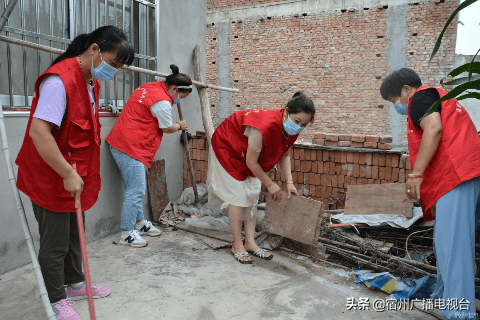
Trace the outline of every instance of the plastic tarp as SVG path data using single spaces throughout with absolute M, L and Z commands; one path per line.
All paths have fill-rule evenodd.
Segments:
M 401 215 L 376 214 L 370 215 L 353 215 L 337 214 L 332 216 L 332 220 L 338 221 L 341 223 L 362 223 L 366 224 L 370 226 L 384 226 L 388 225 L 397 228 L 403 228 L 407 229 L 411 226 L 418 220 L 424 216 L 420 207 L 413 207 L 413 214 L 412 218 L 406 218 L 405 216 Z
M 371 289 L 384 292 L 391 295 L 395 300 L 420 299 L 425 299 L 429 298 L 433 291 L 436 283 L 436 278 L 432 276 L 426 276 L 419 279 L 395 277 L 388 272 L 374 273 L 370 270 L 354 270 L 354 273 L 357 277 L 356 283 L 363 284 Z

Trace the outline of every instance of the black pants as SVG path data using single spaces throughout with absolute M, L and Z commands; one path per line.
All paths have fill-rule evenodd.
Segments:
M 84 281 L 84 275 L 82 269 L 82 260 L 77 219 L 75 212 L 56 212 L 50 211 L 32 202 L 33 210 L 34 214 L 39 226 L 40 240 L 40 246 L 38 258 L 48 294 L 50 302 L 54 303 L 66 298 L 66 293 L 63 286 Z M 85 221 L 85 215 L 83 212 L 83 221 Z

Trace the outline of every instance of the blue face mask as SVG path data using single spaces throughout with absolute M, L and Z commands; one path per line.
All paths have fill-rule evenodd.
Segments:
M 174 104 L 178 104 L 180 102 L 180 98 L 176 98 L 173 103 Z
M 299 134 L 303 129 L 304 128 L 295 123 L 288 117 L 287 121 L 284 123 L 283 124 L 284 129 L 287 134 L 291 136 Z
M 394 105 L 397 112 L 398 113 L 401 115 L 407 115 L 408 101 L 406 105 L 403 105 L 400 101 L 400 99 L 396 101 Z
M 106 81 L 115 76 L 115 74 L 119 70 L 105 62 L 101 56 L 101 53 L 99 49 L 100 56 L 102 60 L 101 64 L 96 68 L 93 65 L 93 57 L 92 55 L 92 60 L 91 73 L 93 77 L 100 81 Z

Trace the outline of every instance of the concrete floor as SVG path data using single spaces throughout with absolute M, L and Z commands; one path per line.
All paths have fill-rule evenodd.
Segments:
M 319 266 L 308 261 L 297 260 L 297 256 L 276 250 L 273 261 L 264 261 L 257 258 L 254 265 L 242 265 L 234 260 L 228 249 L 212 250 L 203 243 L 197 235 L 182 231 L 164 232 L 159 238 L 148 238 L 149 246 L 141 249 L 112 244 L 119 239 L 119 234 L 106 237 L 87 246 L 92 281 L 102 286 L 109 286 L 112 290 L 111 297 L 95 300 L 96 319 L 166 319 L 170 320 L 181 319 L 207 320 L 234 319 L 370 319 L 435 319 L 419 310 L 379 312 L 371 310 L 347 310 L 347 297 L 368 298 L 371 303 L 376 299 L 387 299 L 387 294 L 372 291 L 348 278 L 343 269 Z M 38 295 L 38 287 L 30 264 L 0 276 L 0 319 L 38 320 L 46 318 L 42 303 Z M 73 306 L 82 319 L 89 319 L 88 302 L 82 299 Z

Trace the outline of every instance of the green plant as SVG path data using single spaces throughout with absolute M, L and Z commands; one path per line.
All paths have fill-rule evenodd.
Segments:
M 453 85 L 457 86 L 433 104 L 425 114 L 424 117 L 436 111 L 441 102 L 454 98 L 461 100 L 469 98 L 475 98 L 480 100 L 480 93 L 468 90 L 475 89 L 480 89 L 480 62 L 476 62 L 474 61 L 480 50 L 479 49 L 470 63 L 465 64 L 452 70 L 447 76 L 456 77 L 464 72 L 468 72 L 468 76 L 454 79 L 444 83 L 445 78 L 440 81 L 441 85 Z M 429 60 L 430 63 L 438 51 L 440 47 L 443 36 L 446 30 L 459 11 L 478 1 L 479 0 L 466 0 L 458 6 L 456 10 L 451 14 L 437 40 Z

